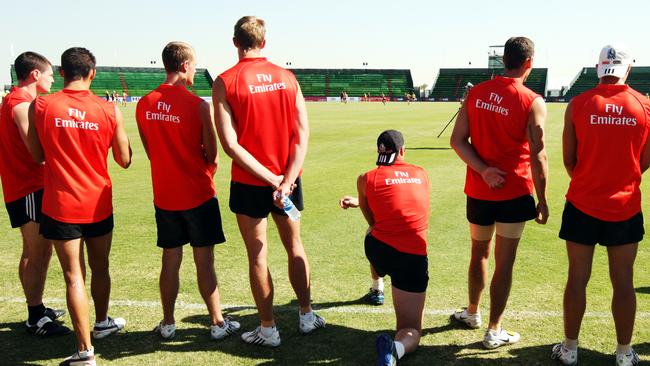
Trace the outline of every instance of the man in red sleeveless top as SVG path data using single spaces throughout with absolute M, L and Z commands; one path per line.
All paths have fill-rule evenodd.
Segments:
M 66 314 L 63 310 L 55 310 L 45 307 L 42 300 L 44 287 L 52 251 L 52 243 L 39 234 L 39 227 L 43 189 L 43 166 L 34 162 L 25 143 L 28 127 L 28 111 L 29 105 L 39 93 L 48 93 L 53 82 L 53 72 L 51 64 L 44 56 L 34 52 L 24 52 L 17 57 L 14 63 L 18 84 L 5 96 L 1 105 L 0 118 L 0 176 L 2 180 L 3 195 L 12 228 L 20 228 L 23 240 L 22 254 L 19 265 L 19 277 L 25 294 L 28 310 L 27 329 L 30 333 L 45 337 L 70 333 L 70 329 L 52 321 Z
M 279 234 L 288 255 L 290 282 L 297 296 L 299 305 L 299 329 L 301 333 L 308 333 L 325 326 L 325 321 L 311 310 L 309 263 L 300 238 L 300 222 L 291 221 L 282 208 L 282 198 L 288 196 L 299 210 L 303 208 L 300 176 L 308 145 L 308 121 L 306 108 L 300 88 L 293 74 L 267 61 L 260 53 L 265 45 L 265 21 L 248 15 L 240 19 L 235 25 L 233 41 L 238 50 L 239 63 L 219 76 L 213 84 L 213 100 L 218 134 L 225 152 L 233 159 L 230 198 L 230 209 L 236 214 L 238 225 L 247 249 L 251 287 L 262 324 L 253 331 L 243 333 L 242 338 L 246 343 L 276 347 L 280 345 L 280 337 L 275 325 L 273 313 L 273 285 L 267 262 L 268 246 L 266 236 L 267 218 L 270 213 L 278 228 Z
M 118 107 L 94 95 L 89 89 L 96 72 L 94 55 L 85 48 L 74 47 L 67 50 L 62 54 L 59 72 L 64 79 L 64 90 L 37 99 L 30 105 L 29 117 L 28 145 L 35 162 L 45 162 L 42 216 L 40 231 L 45 238 L 52 240 L 64 273 L 67 303 L 77 337 L 78 351 L 60 365 L 95 365 L 95 359 L 90 337 L 88 303 L 85 287 L 85 265 L 81 261 L 84 251 L 82 242 L 86 243 L 89 264 L 92 271 L 91 290 L 95 306 L 96 320 L 92 333 L 93 338 L 103 338 L 122 329 L 125 324 L 124 319 L 108 317 L 108 309 L 111 284 L 109 270 L 109 255 L 111 244 L 113 224 L 112 192 L 106 159 L 109 149 L 113 150 L 114 159 L 124 169 L 130 165 L 131 157 L 129 142 L 123 127 L 122 116 Z
M 181 42 L 171 42 L 163 48 L 162 56 L 167 78 L 160 86 L 142 98 L 137 104 L 136 117 L 141 138 L 151 165 L 155 212 L 158 235 L 157 245 L 163 249 L 161 274 L 159 283 L 164 317 L 155 330 L 164 338 L 172 338 L 175 333 L 174 307 L 179 288 L 179 272 L 183 254 L 183 245 L 191 243 L 197 272 L 197 281 L 201 295 L 206 303 L 211 320 L 211 338 L 221 339 L 239 330 L 239 323 L 224 318 L 220 309 L 220 298 L 214 266 L 214 245 L 225 242 L 219 207 L 213 180 L 218 160 L 215 128 L 213 123 L 210 104 L 187 90 L 186 86 L 193 86 L 196 67 L 196 57 L 194 49 L 188 44 Z
M 546 197 L 547 158 L 544 146 L 544 124 L 546 116 L 546 109 L 543 99 L 522 84 L 533 69 L 534 43 L 526 37 L 513 37 L 506 42 L 503 55 L 504 75 L 474 86 L 470 91 L 459 112 L 450 143 L 458 155 L 467 165 L 465 192 L 467 196 L 467 214 L 472 242 L 472 250 L 468 276 L 469 306 L 454 312 L 454 318 L 472 328 L 478 328 L 482 325 L 479 307 L 481 294 L 487 283 L 488 265 L 492 237 L 496 230 L 495 247 L 495 268 L 490 287 L 490 313 L 489 324 L 482 343 L 487 349 L 517 342 L 521 336 L 517 333 L 507 332 L 501 327 L 502 316 L 510 293 L 513 267 L 517 249 L 526 221 L 534 219 L 537 223 L 545 224 L 548 217 Z M 532 196 L 533 188 L 538 200 L 537 207 Z
M 405 151 L 403 136 L 399 131 L 388 130 L 381 133 L 377 139 L 378 159 L 376 163 L 378 167 L 359 176 L 357 180 L 358 198 L 346 196 L 339 201 L 342 208 L 359 207 L 369 225 L 368 233 L 365 238 L 365 252 L 374 272 L 380 277 L 391 276 L 393 301 L 395 309 L 397 333 L 394 340 L 387 334 L 381 334 L 376 341 L 377 365 L 393 366 L 405 354 L 415 351 L 419 345 L 422 329 L 422 321 L 428 281 L 428 264 L 426 242 L 429 213 L 429 182 L 426 172 L 418 166 L 407 164 L 404 160 Z
M 639 358 L 630 346 L 633 332 L 636 309 L 636 298 L 633 280 L 633 269 L 639 241 L 643 239 L 644 231 L 640 185 L 642 174 L 650 165 L 650 145 L 647 138 L 650 125 L 650 103 L 644 96 L 625 84 L 633 60 L 627 52 L 617 47 L 606 46 L 601 50 L 597 71 L 600 82 L 596 87 L 573 98 L 566 109 L 563 136 L 563 155 L 565 167 L 571 179 L 567 194 L 559 236 L 566 241 L 569 266 L 567 283 L 564 294 L 564 321 L 565 341 L 553 347 L 553 357 L 568 365 L 577 363 L 577 346 L 581 323 L 586 307 L 586 288 L 590 277 L 595 244 L 607 247 L 610 278 L 613 288 L 612 311 L 617 335 L 616 364 L 622 366 L 638 364 Z

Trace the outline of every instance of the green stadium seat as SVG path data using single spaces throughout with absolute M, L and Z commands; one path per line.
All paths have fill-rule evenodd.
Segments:
M 565 100 L 569 100 L 575 96 L 597 85 L 599 81 L 595 67 L 584 67 L 578 74 L 574 80 L 570 85 L 568 90 L 564 95 Z M 643 94 L 650 93 L 650 67 L 638 66 L 637 67 L 633 66 L 628 77 L 627 82 L 630 86 Z
M 469 82 L 475 85 L 481 82 L 492 79 L 496 75 L 500 75 L 503 71 L 499 69 L 477 68 L 449 68 L 451 69 L 442 68 L 439 72 L 430 96 L 436 100 L 459 100 L 463 95 L 465 86 Z M 527 79 L 525 85 L 535 92 L 543 96 L 545 95 L 547 80 L 548 68 L 534 68 Z
M 104 96 L 107 89 L 110 93 L 114 90 L 121 94 L 124 89 L 131 96 L 142 96 L 154 89 L 165 80 L 165 72 L 163 68 L 109 67 L 103 67 L 98 67 L 96 76 L 91 86 L 91 90 L 98 96 Z M 197 69 L 196 71 L 193 89 L 192 91 L 199 96 L 210 96 L 212 87 L 212 78 L 206 69 Z M 55 72 L 52 91 L 57 91 L 63 89 L 63 79 Z M 12 85 L 17 85 L 17 80 L 14 67 L 11 64 L 11 69 Z

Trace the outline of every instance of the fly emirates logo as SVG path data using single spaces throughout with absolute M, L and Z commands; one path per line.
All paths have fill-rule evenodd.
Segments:
M 506 108 L 500 105 L 504 98 L 495 93 L 491 92 L 489 96 L 488 102 L 478 98 L 476 99 L 475 108 L 480 109 L 486 110 L 500 114 L 504 116 L 508 116 L 510 111 Z
M 628 126 L 637 126 L 637 119 L 633 117 L 622 116 L 623 112 L 623 106 L 619 106 L 614 104 L 605 104 L 605 115 L 593 114 L 589 115 L 590 125 L 605 125 Z
M 152 121 L 160 121 L 176 123 L 180 123 L 180 117 L 176 115 L 171 114 L 171 105 L 161 101 L 158 101 L 156 105 L 157 112 L 146 111 L 145 119 Z
M 256 74 L 258 84 L 249 84 L 248 87 L 250 93 L 253 94 L 271 92 L 279 90 L 283 90 L 287 88 L 284 81 L 277 82 L 273 82 L 271 74 Z
M 395 178 L 384 178 L 386 186 L 392 185 L 403 184 L 422 184 L 422 179 L 410 177 L 408 172 L 398 171 L 394 171 Z
M 62 128 L 70 128 L 86 130 L 97 131 L 99 130 L 99 123 L 93 122 L 85 121 L 86 111 L 79 110 L 74 108 L 68 108 L 69 119 L 54 117 L 55 127 Z

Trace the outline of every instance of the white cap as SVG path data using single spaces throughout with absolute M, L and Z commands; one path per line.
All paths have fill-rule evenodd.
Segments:
M 629 53 L 622 48 L 610 45 L 606 45 L 601 51 L 597 68 L 597 74 L 599 79 L 605 76 L 614 76 L 620 78 L 624 77 L 629 67 L 634 61 Z

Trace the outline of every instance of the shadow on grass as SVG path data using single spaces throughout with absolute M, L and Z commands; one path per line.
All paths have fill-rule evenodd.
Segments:
M 298 330 L 298 322 L 297 307 L 290 304 L 275 306 L 275 314 L 283 345 L 277 348 L 262 347 L 244 344 L 240 337 L 242 332 L 251 330 L 258 326 L 259 319 L 256 313 L 238 315 L 239 311 L 230 309 L 223 312 L 241 323 L 242 329 L 234 335 L 219 341 L 211 341 L 209 331 L 210 320 L 208 315 L 194 315 L 183 318 L 177 325 L 176 335 L 171 341 L 165 341 L 152 332 L 139 331 L 122 334 L 96 342 L 95 346 L 100 358 L 120 363 L 120 359 L 152 353 L 152 360 L 155 352 L 182 353 L 204 352 L 215 351 L 250 360 L 257 365 L 304 365 L 314 363 L 337 363 L 349 365 L 366 365 L 375 358 L 374 339 L 378 333 L 355 329 L 334 324 L 330 324 L 313 334 L 301 335 Z M 179 360 L 184 358 L 191 359 L 192 355 L 179 355 Z M 214 353 L 215 361 L 219 364 L 219 353 Z
M 646 356 L 650 356 L 650 342 L 644 342 L 646 343 L 633 344 L 633 349 L 640 355 Z
M 40 338 L 28 333 L 23 322 L 17 322 L 15 323 L 0 323 L 0 343 L 3 349 L 0 364 L 7 365 L 39 365 L 43 363 L 38 361 L 54 359 L 60 360 L 71 355 L 76 349 L 76 340 L 73 334 L 49 338 Z
M 642 294 L 650 294 L 650 286 L 646 286 L 644 287 L 640 287 L 636 288 L 636 292 Z
M 550 359 L 552 344 L 524 347 L 507 346 L 497 350 L 486 350 L 482 345 L 482 341 L 464 345 L 423 346 L 415 353 L 403 359 L 403 364 L 410 365 L 423 365 L 427 364 L 444 365 L 536 365 L 559 365 L 558 361 Z M 615 364 L 614 355 L 608 355 L 587 349 L 580 348 L 579 361 L 581 365 L 598 365 Z

